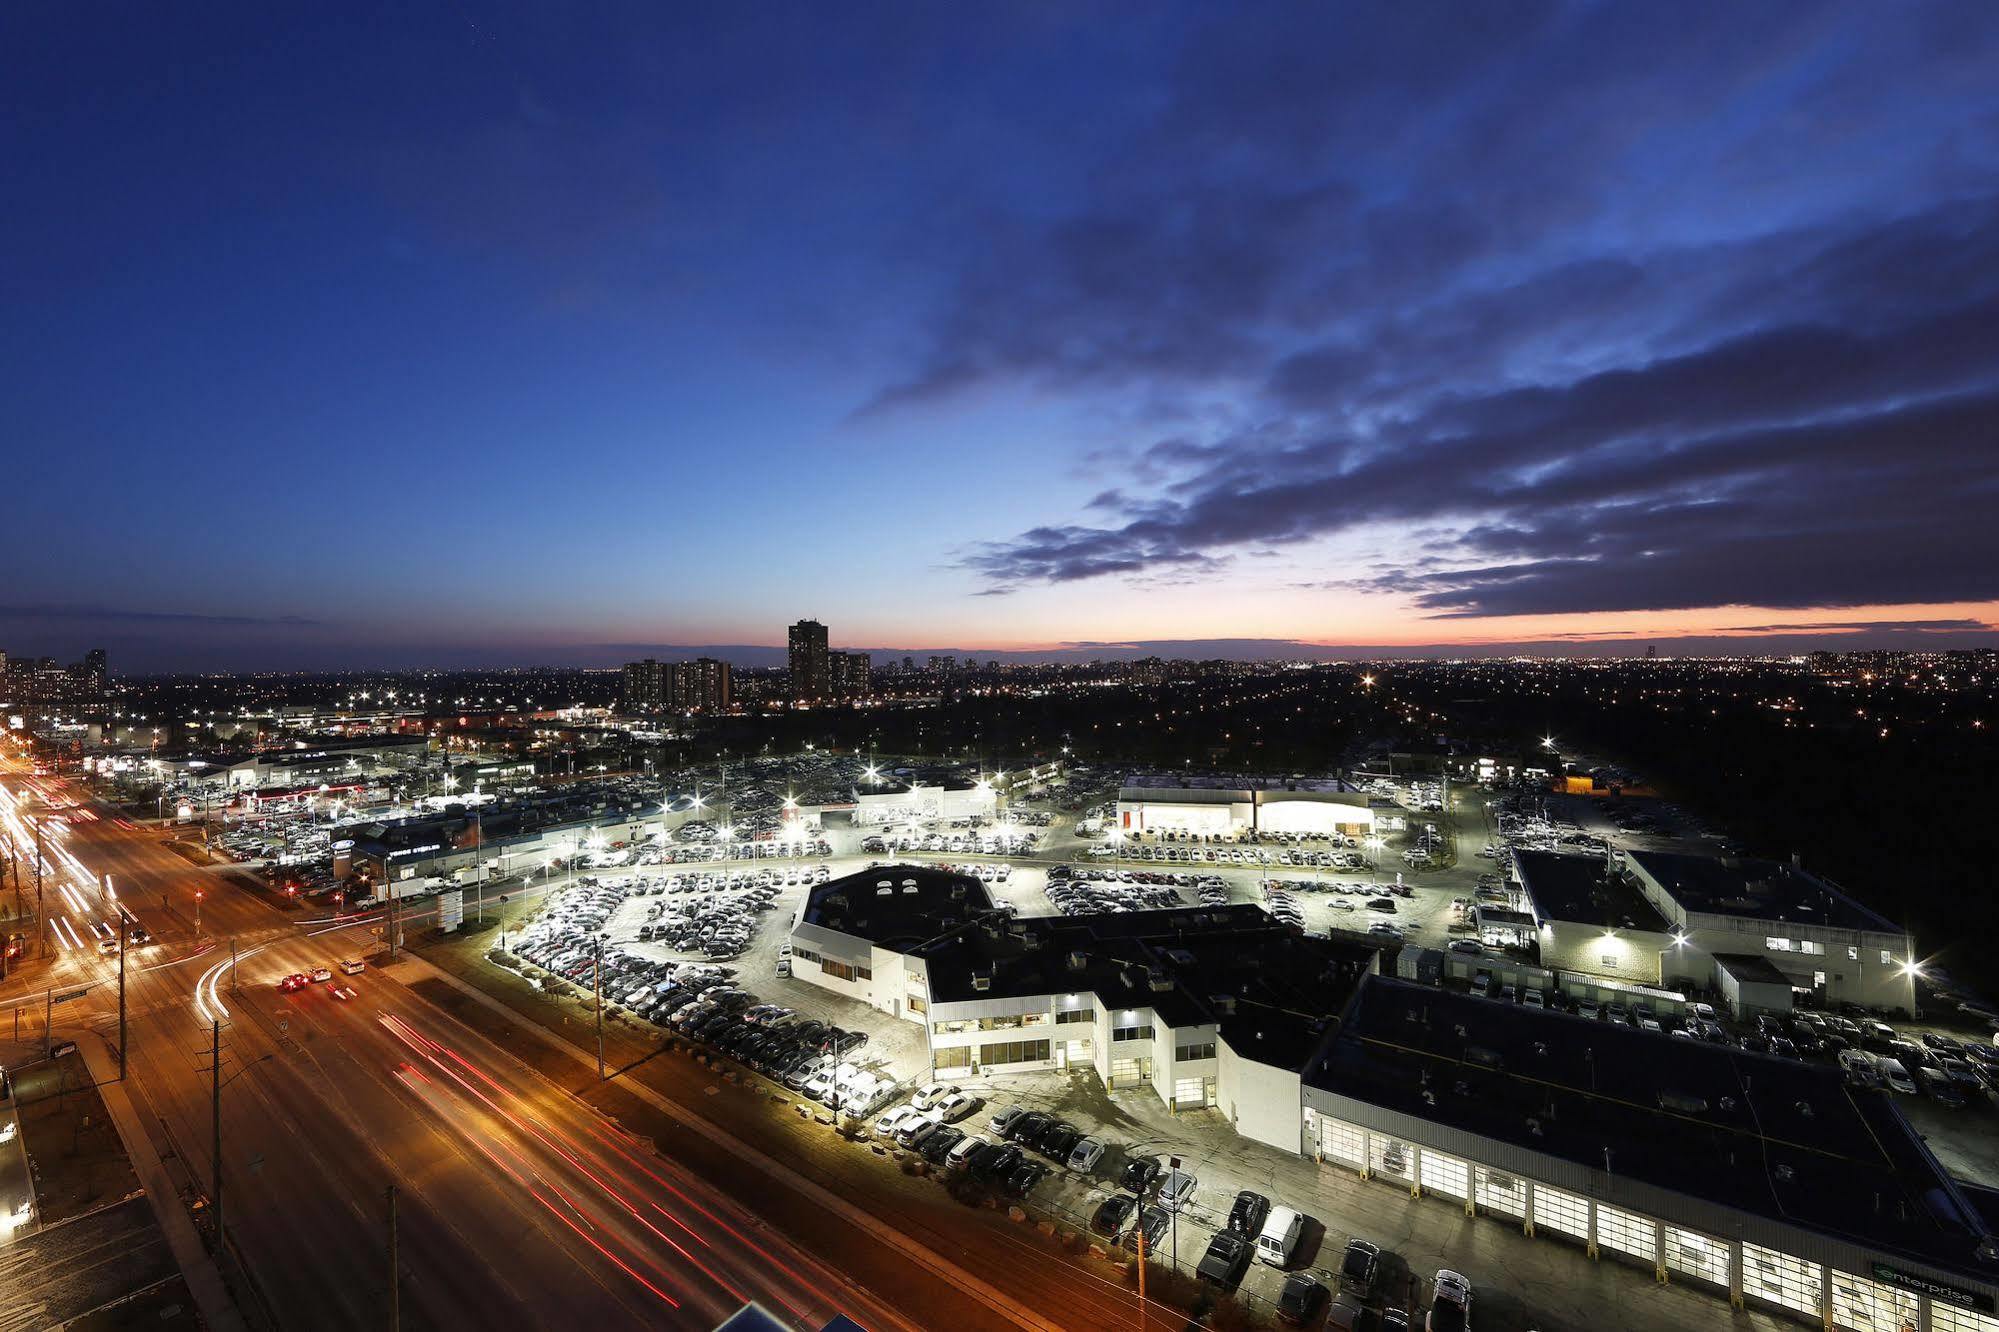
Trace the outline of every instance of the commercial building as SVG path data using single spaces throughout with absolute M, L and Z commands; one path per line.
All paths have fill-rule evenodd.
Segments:
M 1345 996 L 1380 956 L 1370 947 L 1302 937 L 1256 906 L 1198 908 L 1065 918 L 1007 919 L 978 879 L 923 867 L 896 865 L 851 875 L 812 889 L 791 932 L 795 976 L 927 1027 L 933 1072 L 940 1078 L 1089 1066 L 1109 1088 L 1149 1087 L 1174 1109 L 1221 1106 L 1243 1134 L 1297 1151 L 1299 1078 Z
M 643 837 L 659 829 L 664 812 L 661 804 L 588 784 L 511 800 L 449 807 L 440 813 L 356 826 L 348 845 L 335 847 L 335 876 L 363 875 L 378 885 L 423 878 L 445 878 L 479 866 L 494 874 L 531 872 L 549 860 L 565 858 L 595 843 L 606 846 Z
M 1601 856 L 1522 850 L 1514 854 L 1513 875 L 1530 903 L 1542 965 L 1639 985 L 1689 987 L 1718 993 L 1736 1016 L 1788 1011 L 1800 995 L 1818 1007 L 1847 1001 L 1887 1012 L 1914 1008 L 1911 941 L 1906 932 L 1814 876 L 1777 862 L 1630 850 L 1620 870 Z
M 831 696 L 832 688 L 828 630 L 825 625 L 813 620 L 803 620 L 791 625 L 788 635 L 788 661 L 791 693 L 794 699 L 808 701 L 818 700 Z
M 1168 775 L 1134 777 L 1119 791 L 1117 827 L 1126 834 L 1175 833 L 1227 838 L 1247 831 L 1366 835 L 1373 830 L 1375 816 L 1370 795 L 1337 779 L 1262 779 L 1231 775 Z
M 926 1027 L 933 1075 L 942 1078 L 1088 1066 L 1112 1089 L 1149 1088 L 1173 1107 L 1216 1106 L 1240 1134 L 1463 1212 L 1473 1224 L 1508 1225 L 1593 1261 L 1622 1262 L 1713 1294 L 1720 1323 L 1728 1301 L 1838 1332 L 1999 1332 L 1999 1247 L 1986 1212 L 1995 1199 L 1955 1185 L 1886 1093 L 1846 1089 L 1836 1069 L 1465 995 L 1381 974 L 1372 948 L 1301 936 L 1250 905 L 1066 918 L 1008 919 L 975 879 L 924 868 L 889 865 L 815 888 L 793 928 L 794 975 Z
M 1748 970 L 1740 964 L 1722 979 L 1709 983 L 1706 958 L 1759 958 L 1788 982 L 1789 988 L 1822 1006 L 1849 1002 L 1890 1013 L 1915 1009 L 1913 941 L 1906 930 L 1850 898 L 1830 882 L 1791 863 L 1742 858 L 1701 856 L 1650 851 L 1629 851 L 1624 862 L 1626 877 L 1686 944 L 1666 958 L 1665 980 L 1691 980 L 1725 990 Z
M 1385 977 L 1368 977 L 1305 1080 L 1302 1127 L 1306 1152 L 1326 1163 L 1605 1261 L 1626 1262 L 1729 1301 L 1842 1332 L 1999 1332 L 1999 1250 L 1979 1200 L 1954 1184 L 1884 1092 L 1849 1093 L 1836 1068 L 1732 1050 L 1557 1013 L 1499 1004 Z

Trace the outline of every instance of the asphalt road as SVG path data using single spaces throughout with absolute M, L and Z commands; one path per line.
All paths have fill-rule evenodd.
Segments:
M 520 1326 L 711 1327 L 749 1298 L 802 1323 L 845 1311 L 873 1329 L 916 1327 L 884 1301 L 850 1286 L 835 1269 L 764 1226 L 737 1198 L 628 1144 L 594 1111 L 524 1069 L 474 1033 L 436 1013 L 379 970 L 337 979 L 352 998 L 337 997 L 327 983 L 280 995 L 277 978 L 363 953 L 379 944 L 363 927 L 326 930 L 180 858 L 147 833 L 100 817 L 50 837 L 52 864 L 112 875 L 120 897 L 160 941 L 128 957 L 129 1085 L 167 1155 L 203 1184 L 212 1177 L 209 1052 L 213 1021 L 222 1023 L 224 1208 L 228 1229 L 278 1320 L 285 1325 L 382 1325 L 388 1312 L 387 1187 L 397 1187 L 402 1321 L 408 1327 Z M 79 1026 L 116 1029 L 116 963 L 87 946 L 61 950 L 43 986 L 92 991 L 56 1010 L 58 1035 Z M 37 1022 L 42 997 L 5 994 Z M 69 927 L 87 931 L 85 913 L 63 898 Z M 202 891 L 203 943 L 192 932 L 195 891 Z M 240 962 L 228 971 L 230 937 Z

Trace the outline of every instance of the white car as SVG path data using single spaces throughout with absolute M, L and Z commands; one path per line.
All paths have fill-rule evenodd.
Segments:
M 1067 1163 L 1068 1168 L 1073 1171 L 1084 1172 L 1090 1171 L 1105 1153 L 1105 1144 L 1100 1140 L 1093 1137 L 1086 1137 L 1079 1140 L 1071 1150 Z
M 912 1098 L 911 1105 L 920 1110 L 927 1110 L 939 1104 L 948 1097 L 961 1094 L 960 1088 L 953 1085 L 932 1084 L 918 1090 Z
M 895 1131 L 894 1140 L 905 1149 L 919 1146 L 923 1140 L 942 1125 L 942 1119 L 935 1110 L 918 1111 L 913 1117 L 905 1120 Z
M 956 1170 L 966 1169 L 972 1154 L 989 1143 L 988 1139 L 975 1134 L 968 1135 L 955 1144 L 947 1155 L 946 1163 L 949 1168 Z
M 954 1090 L 936 1102 L 933 1108 L 940 1112 L 944 1122 L 956 1122 L 972 1112 L 977 1100 L 972 1095 L 961 1090 Z
M 892 1137 L 906 1121 L 923 1113 L 914 1107 L 905 1105 L 892 1109 L 880 1116 L 875 1125 L 875 1135 L 882 1137 Z

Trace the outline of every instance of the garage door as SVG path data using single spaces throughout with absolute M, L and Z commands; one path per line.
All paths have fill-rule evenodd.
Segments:
M 1338 1161 L 1358 1169 L 1365 1161 L 1365 1133 L 1360 1127 L 1329 1118 L 1321 1118 L 1321 1153 L 1328 1159 Z
M 1930 1332 L 1999 1332 L 1999 1319 L 1971 1310 L 1948 1304 L 1941 1300 L 1933 1299 L 1931 1305 Z
M 1212 1103 L 1212 1080 L 1197 1077 L 1176 1080 L 1174 1095 L 1176 1108 L 1199 1108 Z
M 1532 1220 L 1537 1231 L 1544 1229 L 1581 1239 L 1587 1240 L 1589 1233 L 1589 1204 L 1588 1199 L 1543 1185 L 1536 1185 L 1533 1196 L 1534 1208 Z
M 1666 1265 L 1670 1271 L 1689 1276 L 1723 1289 L 1729 1287 L 1729 1245 L 1724 1242 L 1698 1232 L 1668 1226 L 1666 1233 Z
M 1469 1191 L 1469 1167 L 1466 1162 L 1427 1149 L 1422 1155 L 1420 1163 L 1420 1179 L 1424 1190 L 1457 1199 L 1467 1198 Z
M 1374 1134 L 1371 1140 L 1370 1172 L 1377 1176 L 1406 1183 L 1410 1180 L 1414 1162 L 1414 1152 L 1411 1146 L 1381 1134 Z
M 1137 1059 L 1113 1059 L 1110 1068 L 1110 1085 L 1114 1088 L 1131 1086 L 1143 1082 Z
M 1832 1298 L 1835 1326 L 1858 1332 L 1901 1332 L 1904 1326 L 1917 1326 L 1917 1297 L 1912 1293 L 1836 1269 L 1831 1274 Z
M 1514 1217 L 1525 1217 L 1527 1199 L 1525 1183 L 1517 1177 L 1478 1166 L 1475 1171 L 1476 1204 L 1483 1210 Z
M 1756 1299 L 1813 1317 L 1820 1317 L 1822 1269 L 1819 1265 L 1776 1251 L 1745 1243 L 1743 1247 L 1743 1289 L 1745 1297 Z
M 1656 1225 L 1650 1218 L 1599 1203 L 1597 1210 L 1597 1241 L 1600 1249 L 1607 1249 L 1651 1264 L 1655 1258 Z

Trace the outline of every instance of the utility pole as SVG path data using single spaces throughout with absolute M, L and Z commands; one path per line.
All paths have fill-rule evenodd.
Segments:
M 36 927 L 40 957 L 47 958 L 47 950 L 44 911 L 43 884 L 42 827 L 40 818 L 33 819 L 35 838 L 34 868 L 37 905 Z
M 390 1332 L 399 1332 L 399 1272 L 396 1201 L 397 1191 L 395 1185 L 388 1185 L 386 1192 L 388 1211 L 389 1290 L 390 1309 L 389 1320 Z
M 388 894 L 387 913 L 387 933 L 388 957 L 390 961 L 394 960 L 397 941 L 396 918 L 396 895 L 394 882 L 392 878 L 385 882 L 385 889 Z
M 211 1071 L 212 1155 L 212 1200 L 215 1223 L 217 1248 L 221 1248 L 224 1233 L 223 1190 L 222 1128 L 220 1114 L 221 1066 L 220 1043 L 220 1019 L 213 1019 L 212 1024 Z
M 126 1078 L 128 1037 L 126 981 L 126 952 L 128 932 L 127 918 L 121 908 L 119 915 L 119 994 L 118 998 L 119 1014 L 118 1065 L 120 1081 Z
M 593 984 L 595 995 L 597 1055 L 597 1069 L 600 1082 L 605 1080 L 605 1071 L 602 992 L 601 987 L 601 963 L 602 941 L 599 937 L 593 940 L 594 953 Z

